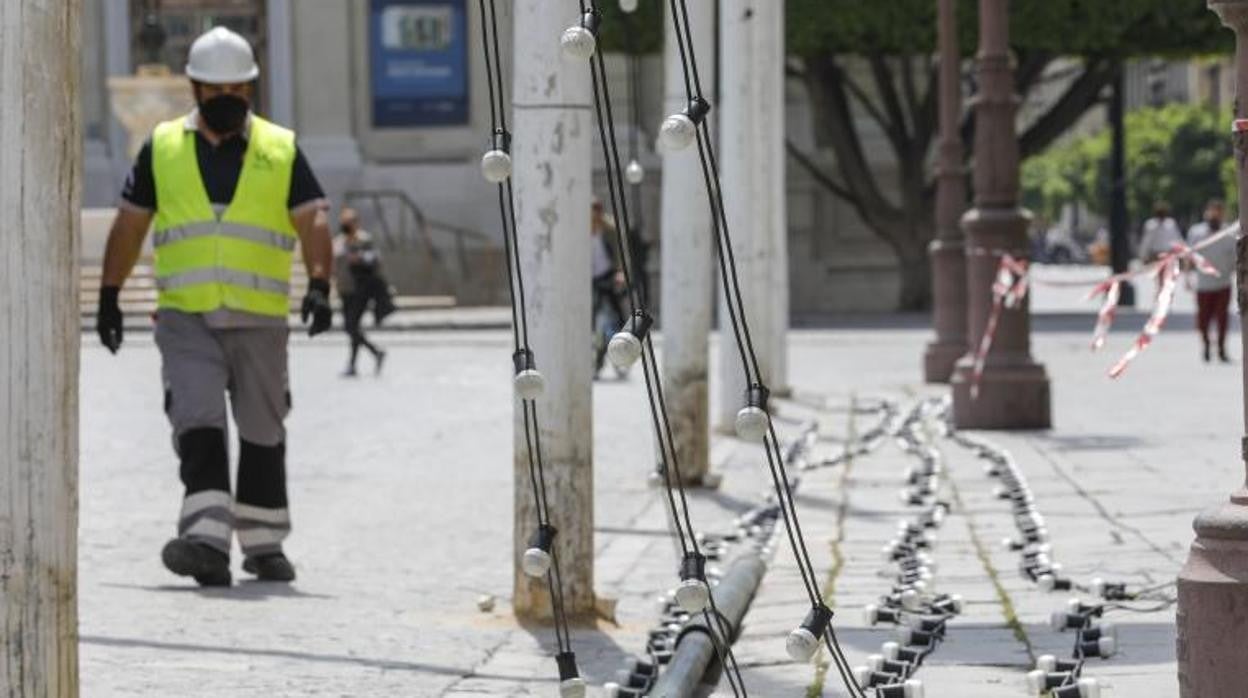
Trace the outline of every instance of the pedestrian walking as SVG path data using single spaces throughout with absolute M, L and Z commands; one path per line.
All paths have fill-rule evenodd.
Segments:
M 1174 244 L 1183 242 L 1182 232 L 1177 223 L 1171 216 L 1169 205 L 1165 202 L 1157 202 L 1154 206 L 1153 216 L 1144 222 L 1138 252 L 1138 258 L 1145 263 L 1151 263 L 1172 250 Z
M 1196 272 L 1194 282 L 1197 299 L 1197 328 L 1201 338 L 1203 360 L 1208 363 L 1211 359 L 1210 330 L 1216 326 L 1217 349 L 1219 360 L 1224 363 L 1230 362 L 1226 347 L 1226 340 L 1229 312 L 1236 261 L 1236 244 L 1238 235 L 1229 235 L 1209 244 L 1198 252 L 1219 272 L 1217 276 Z M 1194 246 L 1223 231 L 1225 208 L 1221 201 L 1213 200 L 1206 207 L 1203 220 L 1189 229 L 1188 242 Z
M 335 242 L 335 273 L 338 290 L 341 299 L 344 327 L 350 338 L 348 365 L 342 375 L 349 377 L 357 376 L 356 364 L 360 347 L 367 349 L 374 358 L 374 372 L 380 374 L 387 354 L 367 338 L 363 329 L 363 319 L 371 302 L 379 308 L 377 312 L 379 319 L 385 317 L 381 307 L 389 300 L 388 286 L 380 272 L 380 259 L 371 235 L 359 226 L 358 215 L 354 209 L 347 207 L 340 212 L 340 233 Z
M 105 346 L 116 354 L 124 339 L 118 295 L 138 258 L 149 224 L 154 224 L 155 275 L 158 292 L 155 339 L 161 355 L 165 407 L 185 489 L 176 536 L 163 547 L 162 560 L 169 570 L 206 586 L 230 585 L 230 543 L 236 534 L 244 557 L 242 568 L 262 580 L 292 581 L 296 571 L 281 547 L 291 528 L 287 499 L 285 418 L 291 407 L 287 360 L 292 255 L 300 247 L 310 280 L 300 313 L 311 337 L 327 330 L 333 320 L 329 300 L 332 248 L 321 187 L 296 143 L 294 133 L 251 112 L 258 69 L 251 46 L 240 35 L 219 26 L 198 37 L 191 47 L 187 69 L 197 106 L 189 115 L 159 124 L 140 152 L 125 186 L 106 250 L 96 327 Z M 226 393 L 239 435 L 236 493 L 231 496 Z
M 595 380 L 603 366 L 608 343 L 612 335 L 622 327 L 625 317 L 622 303 L 626 279 L 621 265 L 617 259 L 619 239 L 614 220 L 605 211 L 601 200 L 594 196 L 591 205 L 591 272 L 593 301 L 591 316 L 593 320 L 595 343 Z

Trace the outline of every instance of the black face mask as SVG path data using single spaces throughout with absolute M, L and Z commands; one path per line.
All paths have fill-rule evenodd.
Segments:
M 237 132 L 243 127 L 250 107 L 249 102 L 244 98 L 230 94 L 223 94 L 198 103 L 198 107 L 200 115 L 209 129 L 218 134 L 229 134 Z

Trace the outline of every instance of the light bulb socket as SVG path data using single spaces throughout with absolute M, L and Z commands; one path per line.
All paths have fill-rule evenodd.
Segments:
M 901 612 L 894 608 L 882 608 L 875 604 L 869 604 L 864 607 L 863 614 L 864 620 L 867 624 L 872 626 L 882 623 L 899 623 L 901 619 Z
M 579 672 L 576 661 L 575 653 L 571 651 L 565 651 L 556 655 L 556 661 L 558 668 L 560 680 L 565 681 L 572 679 L 579 678 Z
M 943 637 L 946 632 L 946 621 L 942 618 L 920 617 L 912 617 L 909 622 L 911 629 L 917 631 L 930 633 L 933 637 Z
M 1091 625 L 1080 629 L 1079 633 L 1081 641 L 1096 641 L 1103 637 L 1117 637 L 1116 627 L 1111 623 L 1106 622 Z
M 679 574 L 682 581 L 694 580 L 705 581 L 706 576 L 705 571 L 706 560 L 705 556 L 697 552 L 689 551 L 684 554 L 680 566 Z
M 527 370 L 536 370 L 536 365 L 533 350 L 522 348 L 513 353 L 513 364 L 515 369 L 515 373 L 519 374 Z
M 683 112 L 695 125 L 701 125 L 711 110 L 711 104 L 700 96 L 692 99 Z
M 1051 614 L 1050 619 L 1050 626 L 1053 630 L 1058 631 L 1081 629 L 1088 625 L 1089 620 L 1088 617 L 1081 614 L 1056 611 Z
M 620 331 L 630 333 L 639 340 L 645 341 L 654 324 L 654 319 L 646 310 L 638 308 L 633 314 L 624 324 Z
M 601 24 L 602 16 L 600 12 L 596 9 L 591 8 L 582 14 L 580 22 L 580 26 L 587 30 L 596 37 Z
M 505 153 L 510 153 L 510 149 L 512 138 L 511 134 L 503 128 L 496 128 L 491 136 L 491 149 L 501 151 Z
M 911 679 L 903 682 L 897 682 L 886 685 L 881 685 L 876 687 L 876 698 L 924 698 L 923 684 L 917 680 Z
M 1106 635 L 1095 640 L 1084 641 L 1080 641 L 1077 646 L 1077 656 L 1082 657 L 1098 657 L 1107 658 L 1112 656 L 1116 653 L 1117 645 L 1116 640 L 1112 637 Z

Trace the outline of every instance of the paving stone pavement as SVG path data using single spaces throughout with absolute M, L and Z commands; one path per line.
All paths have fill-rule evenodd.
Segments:
M 301 577 L 291 588 L 248 582 L 223 591 L 198 591 L 160 568 L 159 547 L 173 531 L 180 490 L 161 403 L 157 353 L 147 337 L 133 336 L 117 358 L 83 338 L 80 566 L 83 696 L 553 696 L 550 629 L 518 627 L 507 604 L 511 581 L 511 408 L 507 335 L 491 332 L 389 334 L 381 339 L 392 350 L 384 377 L 338 378 L 345 347 L 341 339 L 296 340 L 292 355 L 293 403 L 289 451 L 294 534 L 287 545 Z M 1053 535 L 1056 555 L 1076 577 L 1100 576 L 1137 582 L 1172 579 L 1191 540 L 1190 520 L 1201 508 L 1222 500 L 1239 479 L 1240 385 L 1238 368 L 1198 365 L 1188 318 L 1178 318 L 1124 380 L 1109 383 L 1102 375 L 1113 355 L 1087 355 L 1088 327 L 1039 327 L 1034 344 L 1054 380 L 1056 428 L 1051 432 L 990 435 L 1013 453 L 1032 483 Z M 995 544 L 1009 524 L 975 458 L 942 441 L 963 505 L 941 530 L 939 585 L 969 597 L 971 611 L 954 625 L 950 640 L 921 672 L 930 696 L 1021 696 L 1029 652 L 1067 651 L 1070 638 L 1049 632 L 1045 621 L 1066 595 L 1044 595 L 1022 583 L 1013 558 Z M 656 615 L 655 597 L 674 583 L 676 558 L 659 493 L 645 484 L 653 451 L 640 377 L 626 383 L 602 382 L 595 390 L 596 579 L 600 595 L 619 599 L 617 623 L 578 629 L 573 637 L 584 675 L 597 687 L 640 651 Z M 829 572 L 837 552 L 843 561 L 833 593 L 841 639 L 855 664 L 878 646 L 887 632 L 862 628 L 856 610 L 883 587 L 878 552 L 903 510 L 896 496 L 906 457 L 886 443 L 877 454 L 805 478 L 798 499 L 817 570 Z M 940 393 L 917 382 L 926 330 L 794 331 L 789 364 L 797 387 L 843 406 L 853 396 L 907 399 Z M 818 669 L 786 661 L 782 638 L 804 615 L 800 578 L 781 545 L 737 649 L 751 696 L 806 696 Z M 1122 698 L 1174 696 L 1173 611 L 1121 618 L 1123 654 L 1088 667 Z M 759 450 L 721 437 L 714 448 L 726 478 L 721 490 L 693 495 L 695 526 L 726 531 L 733 517 L 757 502 L 767 483 Z M 1000 594 L 985 576 L 996 568 L 1028 640 L 1020 643 L 1006 625 Z M 843 434 L 852 427 L 844 411 L 825 415 L 827 434 Z M 475 599 L 485 593 L 500 599 L 493 613 L 478 612 Z M 1129 343 L 1128 319 L 1110 341 L 1114 351 Z M 829 674 L 822 695 L 843 695 Z

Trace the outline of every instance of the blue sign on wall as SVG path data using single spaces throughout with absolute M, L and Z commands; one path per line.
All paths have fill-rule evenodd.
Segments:
M 468 58 L 466 0 L 371 0 L 370 21 L 370 41 L 372 117 L 374 127 L 384 128 L 459 125 L 468 124 L 469 111 Z

